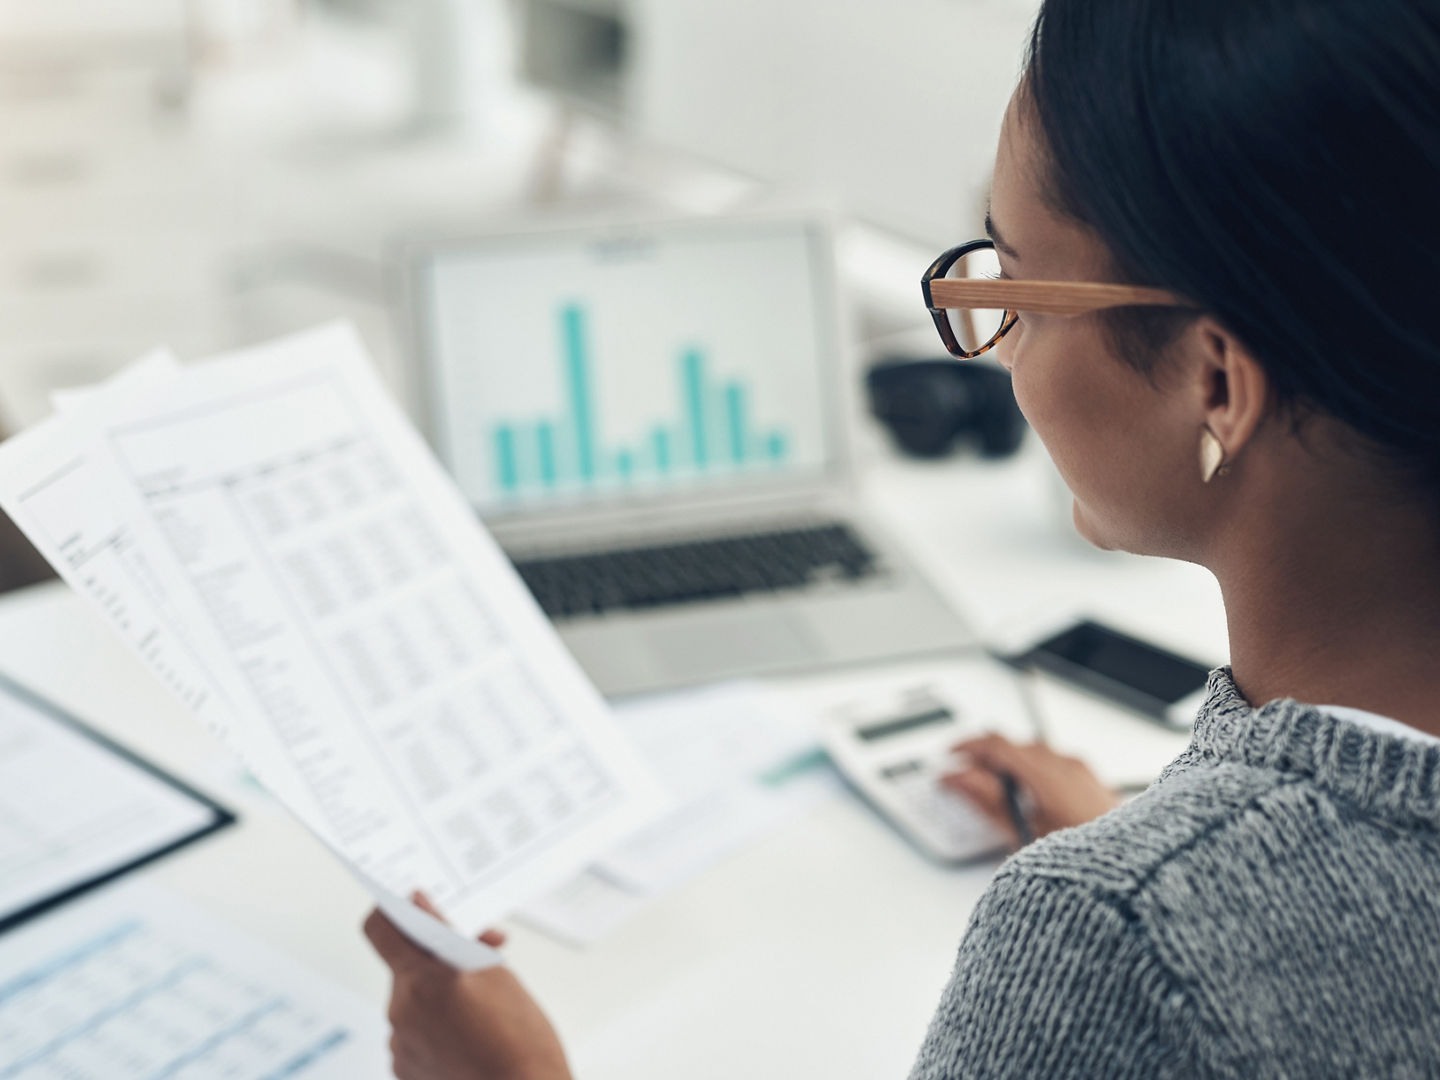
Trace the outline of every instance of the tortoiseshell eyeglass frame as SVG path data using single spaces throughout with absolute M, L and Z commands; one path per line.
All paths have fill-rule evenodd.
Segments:
M 921 282 L 923 298 L 948 353 L 959 359 L 973 359 L 992 349 L 1015 326 L 1018 311 L 1060 315 L 1077 315 L 1104 309 L 1129 306 L 1194 307 L 1179 296 L 1162 289 L 1102 283 L 1006 279 L 949 279 L 945 276 L 961 258 L 975 251 L 995 247 L 991 239 L 979 239 L 951 248 L 938 257 L 925 272 Z M 947 314 L 948 310 L 999 309 L 1005 311 L 999 330 L 978 349 L 966 350 L 955 336 Z

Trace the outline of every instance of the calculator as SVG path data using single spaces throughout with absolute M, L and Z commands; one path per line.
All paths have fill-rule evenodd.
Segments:
M 821 731 L 823 744 L 843 776 L 895 828 L 925 855 L 941 863 L 965 862 L 1007 850 L 1009 842 L 1007 835 L 967 801 L 939 785 L 939 778 L 958 764 L 950 749 L 956 742 L 980 733 L 981 728 L 958 707 L 945 702 L 927 688 L 906 692 L 896 704 L 879 713 L 851 707 L 839 709 L 825 718 Z

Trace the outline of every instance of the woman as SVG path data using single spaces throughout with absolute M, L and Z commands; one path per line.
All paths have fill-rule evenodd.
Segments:
M 994 739 L 966 747 L 971 766 L 949 782 L 1003 821 L 1003 772 L 1028 787 L 1042 839 L 1006 862 L 976 909 L 914 1076 L 1440 1076 L 1440 552 L 1440 3 L 1418 0 L 1046 0 L 998 148 L 990 220 L 1003 280 L 976 285 L 926 281 L 931 307 L 1007 308 L 1000 350 L 1022 408 L 1074 493 L 1076 528 L 1098 546 L 1200 562 L 1218 577 L 1226 602 L 1233 667 L 1215 672 L 1189 748 L 1147 793 L 1118 808 L 1082 766 Z M 396 972 L 392 1017 L 401 1078 L 566 1076 L 563 1054 L 542 1014 L 506 970 L 461 977 L 444 972 L 375 918 L 367 929 Z M 948 331 L 951 351 L 974 352 Z

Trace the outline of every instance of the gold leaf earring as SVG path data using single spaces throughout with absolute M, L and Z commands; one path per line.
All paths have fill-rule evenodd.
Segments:
M 1202 481 L 1208 485 L 1216 476 L 1223 476 L 1229 472 L 1229 465 L 1226 460 L 1225 449 L 1218 438 L 1208 425 L 1203 425 L 1200 439 L 1199 456 Z

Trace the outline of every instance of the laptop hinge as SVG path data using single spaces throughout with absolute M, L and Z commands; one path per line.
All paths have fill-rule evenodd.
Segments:
M 582 512 L 521 521 L 487 523 L 503 548 L 514 551 L 592 549 L 647 540 L 681 539 L 749 532 L 759 529 L 833 520 L 844 513 L 846 502 L 833 491 L 790 492 L 783 497 L 731 500 L 705 505 L 688 504 L 682 508 L 671 504 L 621 510 L 589 508 Z

